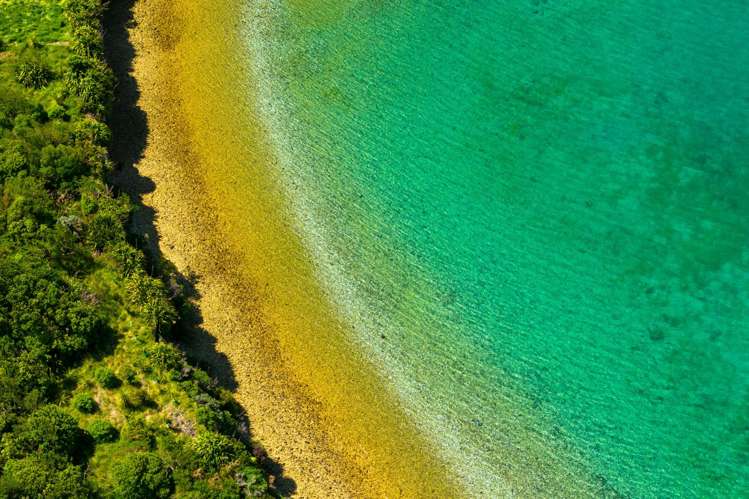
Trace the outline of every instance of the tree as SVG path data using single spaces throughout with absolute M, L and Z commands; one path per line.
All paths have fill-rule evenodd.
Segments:
M 32 413 L 16 430 L 6 444 L 6 452 L 11 456 L 21 456 L 37 452 L 52 453 L 76 461 L 86 450 L 86 433 L 79 428 L 76 419 L 59 407 L 52 405 L 47 405 Z
M 113 466 L 114 488 L 114 496 L 123 499 L 140 499 L 165 498 L 170 496 L 173 488 L 173 480 L 170 472 L 159 457 L 149 452 L 138 452 L 126 456 Z
M 84 498 L 90 496 L 90 491 L 79 466 L 71 464 L 59 456 L 48 453 L 38 453 L 19 459 L 9 460 L 4 466 L 2 479 L 0 479 L 0 497 L 33 497 L 56 498 Z
M 143 273 L 136 273 L 127 279 L 127 286 L 130 293 L 131 301 L 136 305 L 140 307 L 141 311 L 152 327 L 158 339 L 169 332 L 169 331 L 176 321 L 177 315 L 175 308 L 167 296 L 165 287 L 162 281 L 151 277 Z

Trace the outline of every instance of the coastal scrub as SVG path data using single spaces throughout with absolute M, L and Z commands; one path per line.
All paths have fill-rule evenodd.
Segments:
M 179 313 L 167 290 L 159 275 L 147 272 L 146 256 L 133 246 L 134 237 L 124 229 L 134 207 L 126 196 L 116 194 L 105 180 L 114 167 L 107 150 L 112 135 L 106 123 L 113 103 L 115 77 L 103 57 L 103 29 L 100 21 L 106 4 L 100 0 L 0 0 L 0 497 L 234 497 L 274 495 L 253 454 L 243 417 L 231 395 L 206 374 L 190 365 L 180 350 L 163 339 L 172 335 Z

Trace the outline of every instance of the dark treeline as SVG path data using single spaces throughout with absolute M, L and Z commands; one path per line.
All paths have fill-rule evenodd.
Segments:
M 143 254 L 131 244 L 124 228 L 133 208 L 126 196 L 115 196 L 104 178 L 113 167 L 106 150 L 112 137 L 106 121 L 112 103 L 115 78 L 104 60 L 101 18 L 104 7 L 101 0 L 9 0 L 0 7 L 0 497 L 238 497 L 271 495 L 257 459 L 263 452 L 248 445 L 246 428 L 241 423 L 241 410 L 228 393 L 203 371 L 193 368 L 166 338 L 178 317 L 175 301 L 180 299 L 181 288 L 173 282 L 169 287 L 147 271 Z

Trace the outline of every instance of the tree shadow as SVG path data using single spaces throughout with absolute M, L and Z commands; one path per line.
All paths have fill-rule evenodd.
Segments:
M 154 261 L 161 257 L 158 236 L 155 227 L 156 212 L 143 204 L 143 196 L 154 191 L 155 185 L 151 179 L 140 175 L 135 166 L 142 158 L 146 147 L 149 130 L 147 114 L 137 105 L 140 95 L 137 83 L 132 74 L 135 51 L 129 37 L 128 27 L 134 25 L 133 10 L 135 0 L 117 0 L 110 3 L 104 18 L 105 34 L 105 56 L 117 79 L 116 97 L 108 123 L 112 131 L 113 140 L 110 146 L 110 156 L 117 166 L 108 179 L 115 187 L 130 196 L 137 209 L 132 218 L 130 228 L 138 238 L 140 243 L 147 243 L 145 249 Z
M 199 275 L 182 275 L 172 263 L 163 258 L 156 223 L 158 213 L 143 203 L 144 196 L 154 191 L 157 186 L 151 179 L 138 173 L 137 164 L 143 158 L 149 135 L 148 115 L 138 104 L 140 93 L 137 82 L 132 73 L 136 52 L 128 31 L 135 23 L 133 8 L 137 0 L 112 0 L 104 18 L 105 56 L 118 81 L 114 106 L 108 123 L 112 131 L 111 157 L 117 166 L 108 181 L 119 191 L 128 195 L 136 207 L 129 229 L 132 242 L 146 254 L 152 274 L 158 275 L 166 281 L 180 314 L 173 335 L 175 343 L 184 351 L 192 364 L 206 371 L 215 378 L 219 385 L 235 392 L 238 385 L 231 365 L 227 357 L 216 349 L 216 339 L 202 327 L 203 319 L 197 302 L 200 297 L 197 287 Z M 283 466 L 270 458 L 261 446 L 253 446 L 253 453 L 267 474 L 273 490 L 279 495 L 288 496 L 295 494 L 296 485 L 293 479 L 283 476 Z M 243 410 L 236 414 L 240 421 L 239 437 L 248 445 L 252 445 L 250 421 Z
M 103 323 L 98 330 L 95 338 L 91 345 L 89 351 L 92 358 L 96 360 L 100 360 L 114 353 L 119 340 L 117 332 L 113 328 Z

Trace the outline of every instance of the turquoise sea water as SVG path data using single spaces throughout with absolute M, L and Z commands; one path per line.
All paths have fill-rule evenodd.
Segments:
M 248 56 L 258 80 L 264 119 L 278 153 L 278 170 L 287 187 L 298 225 L 331 299 L 355 330 L 356 340 L 373 354 L 410 413 L 457 468 L 471 494 L 555 494 L 562 469 L 588 473 L 598 492 L 639 497 L 736 497 L 749 495 L 749 4 L 744 0 L 630 0 L 607 2 L 589 0 L 265 2 L 248 2 Z M 532 475 L 530 489 L 509 485 L 519 473 Z

